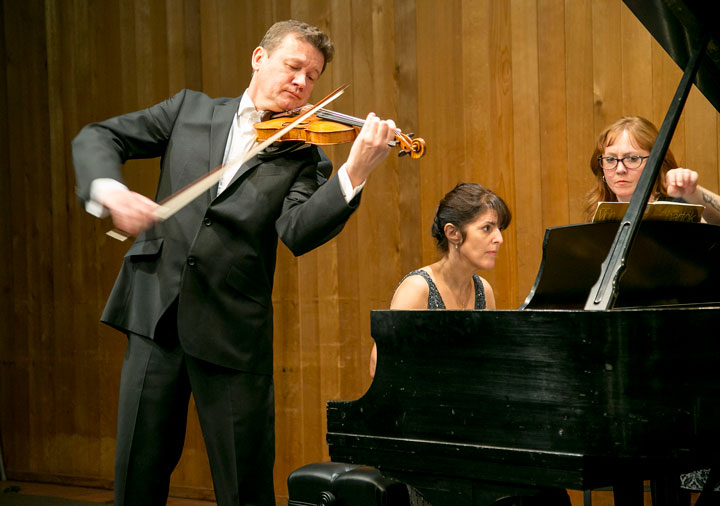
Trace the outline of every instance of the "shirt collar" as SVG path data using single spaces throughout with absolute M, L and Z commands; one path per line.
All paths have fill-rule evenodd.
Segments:
M 250 98 L 247 89 L 243 94 L 239 105 L 236 120 L 238 125 L 245 121 L 251 121 L 253 124 L 261 121 L 265 111 L 258 111 Z

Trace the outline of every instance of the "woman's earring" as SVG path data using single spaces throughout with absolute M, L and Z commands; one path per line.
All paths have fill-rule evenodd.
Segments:
M 456 251 L 458 248 L 458 244 L 456 243 L 454 244 Z
M 603 175 L 602 177 L 602 181 L 607 184 L 607 182 L 605 176 Z

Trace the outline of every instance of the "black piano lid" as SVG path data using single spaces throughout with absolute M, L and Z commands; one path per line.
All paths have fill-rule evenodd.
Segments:
M 720 304 L 720 226 L 699 223 L 643 221 L 640 225 L 633 247 L 626 258 L 626 269 L 618 285 L 618 296 L 614 308 L 674 306 L 689 305 L 696 307 Z M 610 248 L 618 224 L 613 222 L 605 222 L 554 227 L 546 230 L 543 246 L 542 262 L 535 282 L 521 309 L 582 309 L 585 297 L 599 273 L 601 263 Z
M 686 67 L 694 44 L 702 33 L 709 33 L 710 39 L 695 79 L 695 85 L 715 108 L 720 112 L 720 29 L 718 11 L 718 2 L 714 0 L 622 0 L 682 70 Z

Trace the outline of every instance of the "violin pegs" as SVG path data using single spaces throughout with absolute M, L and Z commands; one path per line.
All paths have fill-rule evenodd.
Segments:
M 393 141 L 388 142 L 388 146 L 393 147 L 397 146 L 398 145 L 398 141 L 397 140 L 393 140 Z
M 399 150 L 398 156 L 401 157 L 408 155 L 410 152 L 407 150 L 401 150 L 400 152 Z
M 413 133 L 408 133 L 406 134 L 410 139 L 414 138 L 415 134 Z

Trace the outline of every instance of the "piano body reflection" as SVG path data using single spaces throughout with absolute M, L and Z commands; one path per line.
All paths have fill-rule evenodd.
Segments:
M 678 473 L 713 464 L 720 441 L 720 377 L 718 373 L 720 304 L 720 227 L 705 224 L 641 222 L 641 215 L 693 80 L 718 110 L 720 103 L 718 38 L 702 25 L 713 17 L 704 16 L 690 0 L 624 0 L 685 72 L 622 223 L 601 223 L 560 227 L 546 231 L 541 269 L 530 295 L 518 311 L 373 311 L 370 326 L 378 348 L 377 373 L 369 390 L 358 400 L 328 402 L 327 439 L 331 460 L 372 466 L 419 489 L 433 505 L 489 504 L 494 497 L 529 487 L 591 488 L 613 486 L 619 490 L 647 479 L 676 482 Z

